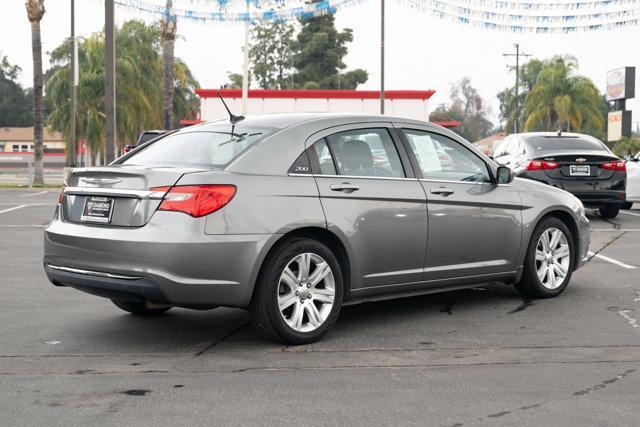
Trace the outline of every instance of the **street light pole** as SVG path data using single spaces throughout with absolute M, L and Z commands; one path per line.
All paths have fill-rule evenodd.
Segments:
M 71 44 L 70 55 L 71 59 L 70 64 L 70 116 L 69 139 L 68 143 L 70 152 L 71 153 L 69 166 L 73 167 L 77 166 L 76 133 L 76 116 L 76 88 L 78 83 L 77 50 L 77 41 L 75 37 L 75 0 L 71 0 L 70 35 Z
M 105 161 L 107 165 L 114 160 L 115 156 L 116 120 L 115 110 L 116 108 L 116 86 L 115 63 L 115 44 L 114 33 L 115 29 L 114 20 L 114 0 L 105 0 L 105 101 L 106 105 L 105 118 L 106 147 L 105 148 Z
M 385 113 L 385 0 L 381 0 L 381 61 L 380 65 L 381 69 L 380 101 L 380 113 L 383 114 Z
M 384 0 L 380 0 L 380 114 L 384 114 Z
M 247 114 L 248 105 L 248 97 L 249 75 L 249 26 L 250 22 L 249 19 L 245 22 L 244 47 L 243 71 L 242 86 L 242 114 L 245 115 Z M 250 8 L 250 4 L 248 0 L 246 2 L 246 8 L 247 16 L 249 16 Z

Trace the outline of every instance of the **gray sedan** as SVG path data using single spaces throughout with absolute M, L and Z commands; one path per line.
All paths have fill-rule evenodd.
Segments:
M 141 146 L 107 166 L 72 170 L 61 194 L 55 217 L 45 231 L 44 267 L 50 282 L 111 299 L 116 306 L 135 315 L 159 314 L 175 307 L 206 309 L 222 306 L 249 308 L 258 329 L 271 338 L 291 344 L 312 343 L 334 324 L 343 305 L 472 287 L 480 283 L 499 281 L 511 284 L 528 297 L 544 298 L 557 296 L 567 287 L 573 271 L 580 267 L 589 245 L 588 224 L 581 201 L 567 192 L 529 180 L 514 179 L 510 169 L 499 166 L 466 141 L 446 129 L 423 122 L 379 116 L 323 114 L 266 114 L 232 122 L 219 121 L 186 128 Z

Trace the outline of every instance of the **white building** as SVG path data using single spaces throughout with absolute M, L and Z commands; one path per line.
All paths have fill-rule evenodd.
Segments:
M 250 90 L 246 112 L 250 115 L 255 114 L 289 112 L 341 112 L 375 114 L 379 114 L 380 108 L 380 91 L 350 90 Z M 429 101 L 435 90 L 416 91 L 412 90 L 390 90 L 385 92 L 385 115 L 428 121 L 429 115 Z M 200 119 L 194 121 L 188 120 L 182 121 L 183 125 L 201 121 L 209 121 L 227 118 L 228 114 L 219 98 L 218 94 L 223 98 L 233 113 L 237 115 L 243 114 L 241 89 L 197 89 L 196 92 L 201 99 Z

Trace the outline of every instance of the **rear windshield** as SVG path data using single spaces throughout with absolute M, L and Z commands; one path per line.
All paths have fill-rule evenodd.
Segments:
M 532 138 L 527 138 L 527 140 L 536 151 L 553 151 L 576 150 L 596 150 L 600 151 L 604 150 L 609 151 L 607 147 L 601 142 L 596 139 L 590 139 L 575 137 L 534 137 Z
M 162 138 L 132 155 L 121 163 L 123 164 L 148 166 L 153 165 L 170 165 L 224 168 L 256 142 L 274 131 L 274 129 L 236 126 L 232 132 L 231 125 L 217 127 L 176 133 Z

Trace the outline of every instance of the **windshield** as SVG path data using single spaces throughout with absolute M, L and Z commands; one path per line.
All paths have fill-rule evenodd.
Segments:
M 130 157 L 123 161 L 122 164 L 147 166 L 154 165 L 170 165 L 224 168 L 257 141 L 274 131 L 273 129 L 236 126 L 232 134 L 230 125 L 213 128 L 209 127 L 205 130 L 195 130 L 188 132 L 181 132 L 169 135 L 136 152 Z
M 578 150 L 595 150 L 600 151 L 604 150 L 609 151 L 609 149 L 601 142 L 595 138 L 591 139 L 574 137 L 534 137 L 532 138 L 527 138 L 527 140 L 536 151 L 555 151 Z

